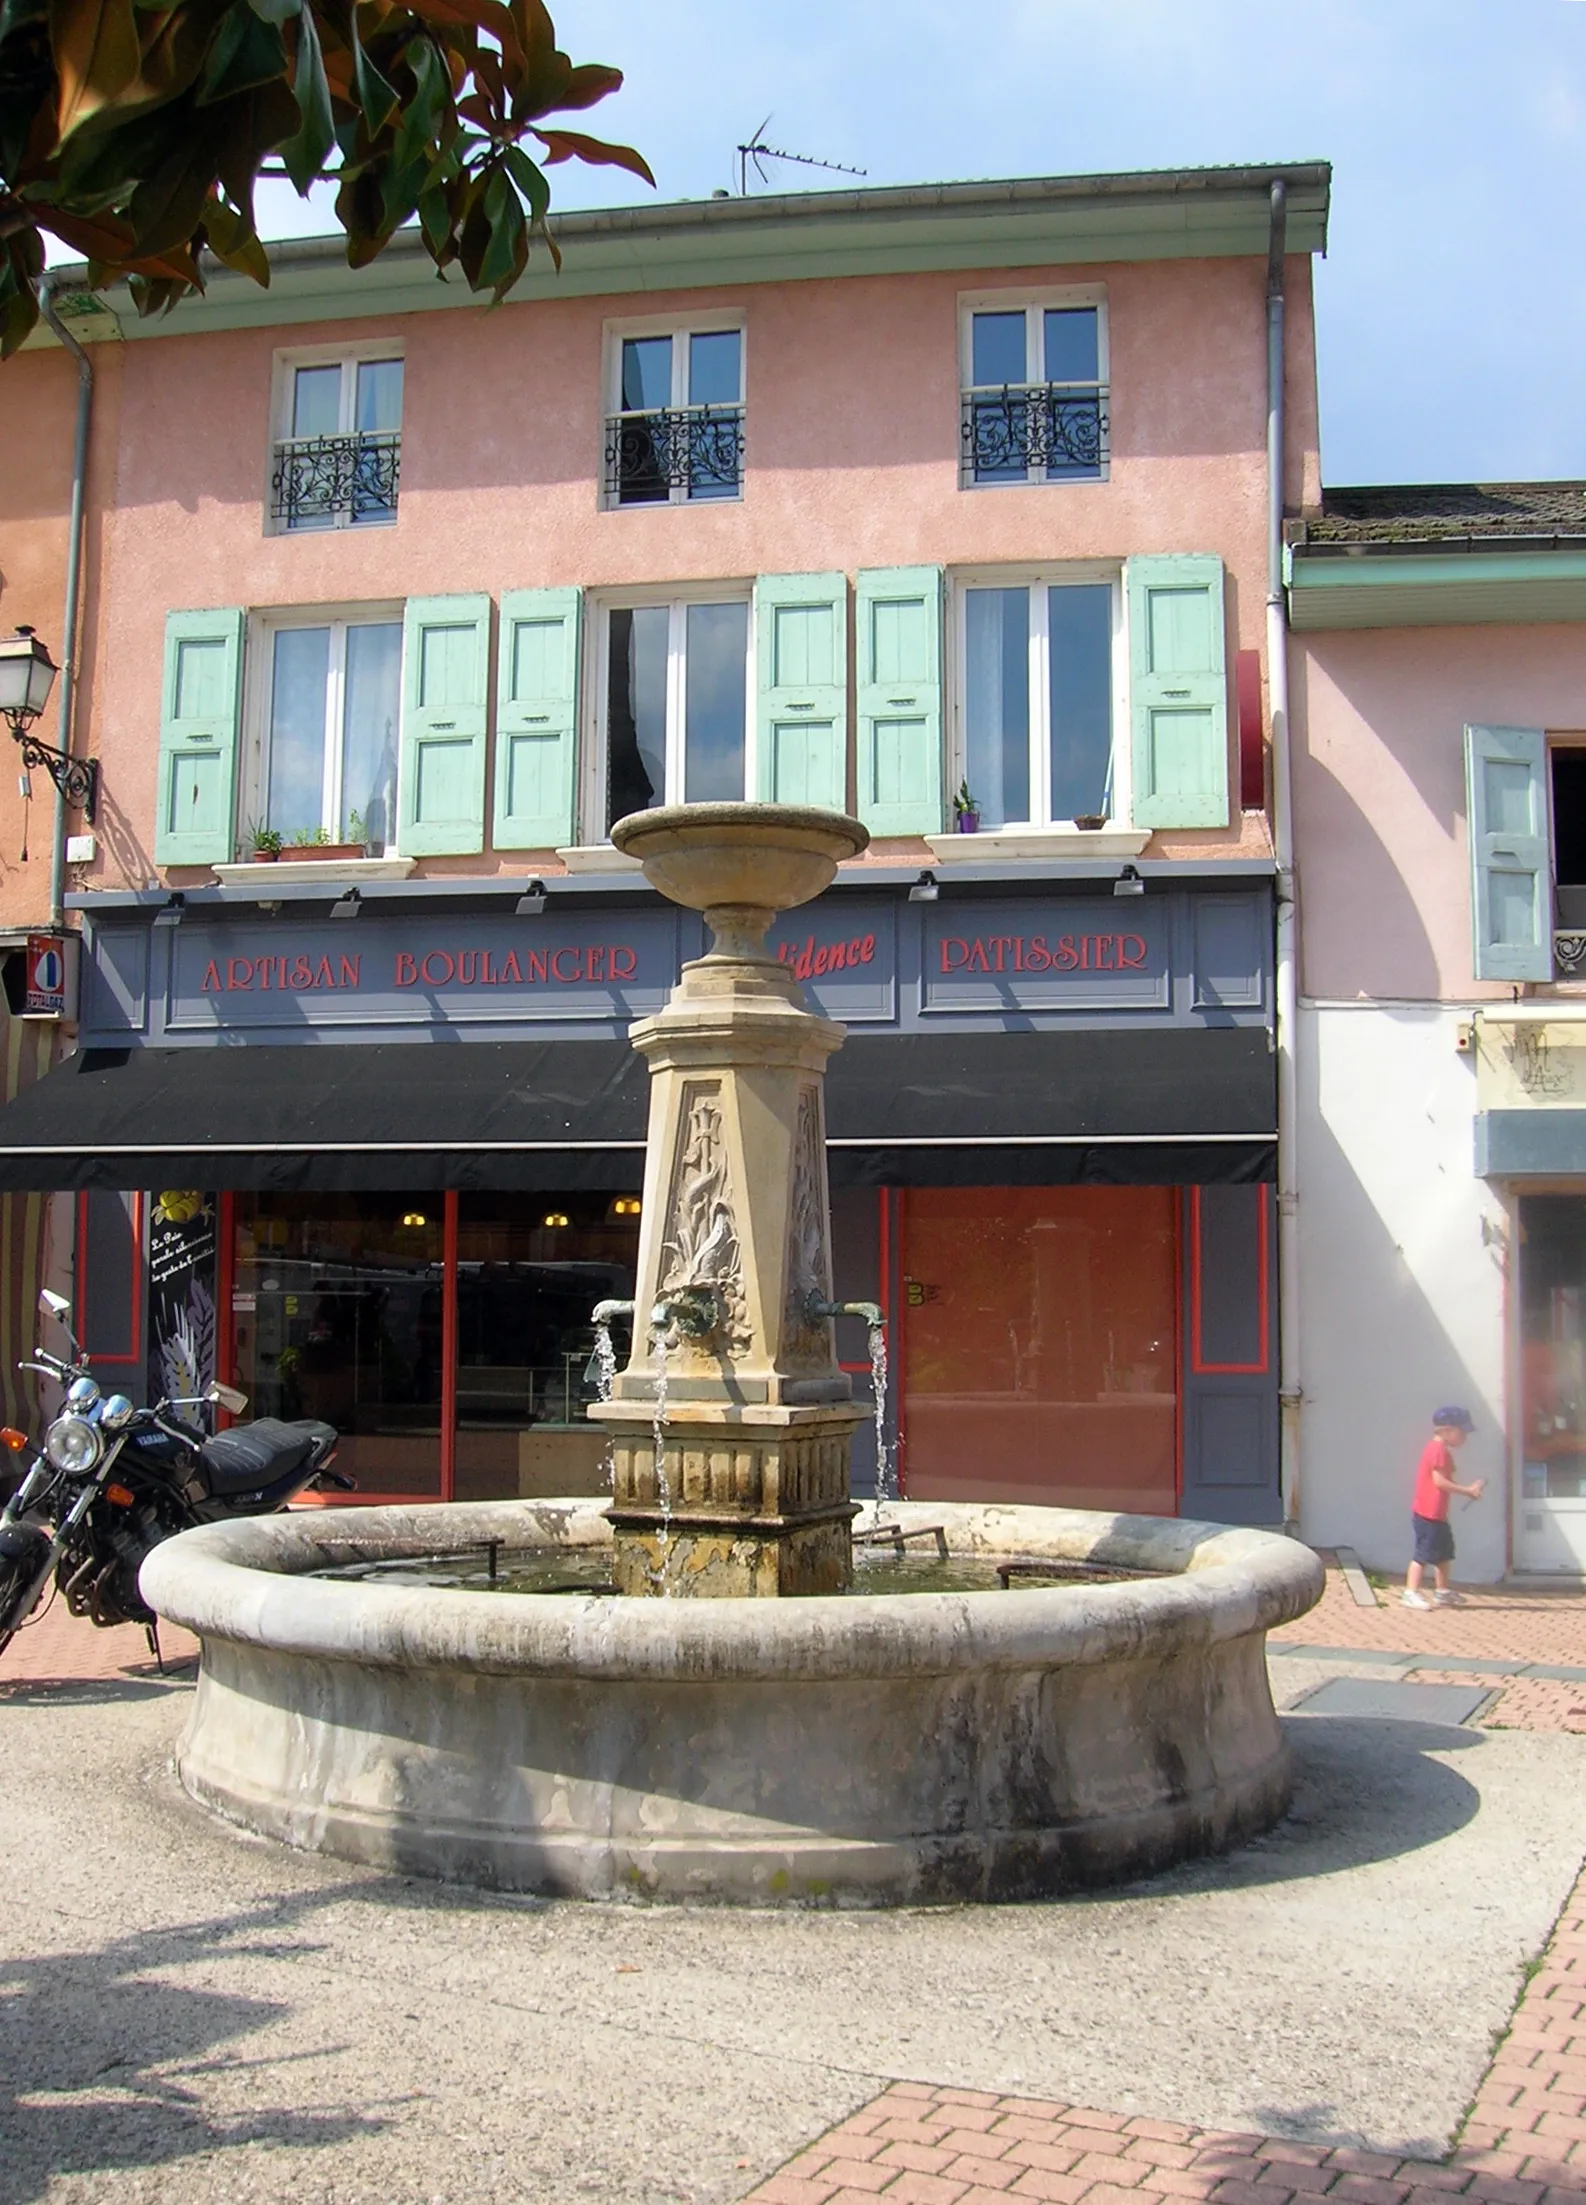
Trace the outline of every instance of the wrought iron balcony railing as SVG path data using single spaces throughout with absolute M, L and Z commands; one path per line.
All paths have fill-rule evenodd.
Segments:
M 1009 385 L 967 391 L 962 402 L 962 481 L 967 485 L 979 483 L 1099 479 L 1108 460 L 1108 392 L 1105 386 L 1061 384 Z
M 693 499 L 737 495 L 743 471 L 744 423 L 742 406 L 703 406 L 612 415 L 606 422 L 607 494 L 619 505 L 668 501 L 677 495 Z
M 288 529 L 381 522 L 394 519 L 397 508 L 401 440 L 399 433 L 365 433 L 286 440 L 275 445 L 271 516 Z

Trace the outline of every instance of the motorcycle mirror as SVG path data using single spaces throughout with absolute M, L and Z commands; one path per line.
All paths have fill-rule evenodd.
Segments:
M 64 1321 L 70 1316 L 72 1305 L 68 1298 L 46 1288 L 40 1291 L 38 1306 L 43 1313 L 53 1315 Z
M 240 1415 L 247 1409 L 249 1397 L 237 1389 L 216 1381 L 206 1391 L 205 1399 L 224 1408 L 231 1414 Z

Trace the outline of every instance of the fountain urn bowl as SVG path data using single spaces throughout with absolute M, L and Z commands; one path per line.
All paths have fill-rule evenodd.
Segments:
M 769 954 L 763 937 L 774 915 L 815 898 L 869 841 L 863 824 L 833 811 L 730 802 L 649 810 L 616 822 L 611 839 L 668 899 L 704 913 L 715 939 L 706 957 L 688 963 L 665 1009 L 631 1029 L 652 1078 L 632 1360 L 591 1416 L 611 1430 L 617 1589 L 631 1595 L 723 1597 L 840 1593 L 852 1577 L 849 1465 L 853 1432 L 866 1413 L 837 1363 L 831 1321 L 811 1313 L 832 1294 L 823 1089 L 825 1063 L 844 1038 L 840 1025 L 810 1013 L 790 967 Z M 658 1336 L 665 1349 L 663 1374 L 651 1344 Z

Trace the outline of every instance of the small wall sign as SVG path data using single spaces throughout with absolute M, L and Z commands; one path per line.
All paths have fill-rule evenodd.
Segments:
M 75 973 L 75 938 L 59 933 L 36 933 L 27 937 L 24 1003 L 22 1014 L 23 1018 L 62 1020 L 74 1015 L 71 981 Z

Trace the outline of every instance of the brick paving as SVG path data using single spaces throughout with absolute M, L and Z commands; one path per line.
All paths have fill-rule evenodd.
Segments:
M 1577 1587 L 1461 1587 L 1458 1605 L 1424 1610 L 1406 1609 L 1401 1602 L 1402 1581 L 1396 1580 L 1379 1591 L 1375 1608 L 1359 1607 L 1337 1569 L 1329 1568 L 1323 1600 L 1306 1617 L 1269 1635 L 1279 1647 L 1354 1654 L 1425 1683 L 1491 1684 L 1499 1695 L 1480 1716 L 1483 1727 L 1586 1732 L 1586 1595 Z M 1580 1671 L 1576 1677 L 1546 1676 L 1548 1669 Z M 1513 1675 L 1516 1669 L 1545 1673 Z
M 0 1701 L 11 1687 L 57 1684 L 68 1685 L 117 1679 L 158 1679 L 160 1672 L 149 1651 L 143 1628 L 131 1624 L 104 1630 L 71 1616 L 57 1594 L 43 1614 L 23 1627 L 0 1657 Z M 164 1625 L 159 1634 L 166 1670 L 197 1660 L 198 1640 L 173 1625 Z

